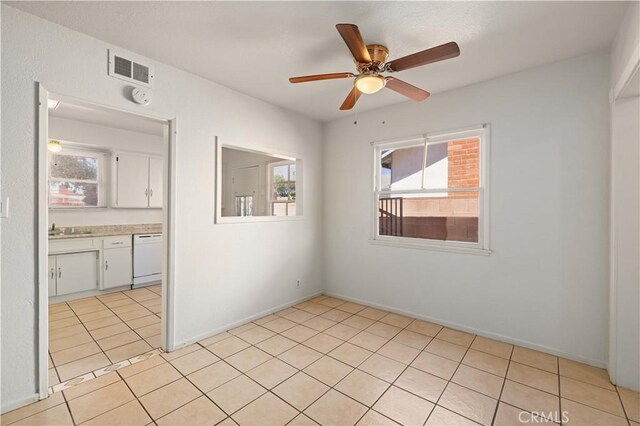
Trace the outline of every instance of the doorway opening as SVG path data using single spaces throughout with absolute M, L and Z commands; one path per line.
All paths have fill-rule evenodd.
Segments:
M 172 289 L 172 177 L 175 136 L 175 120 L 162 119 L 107 107 L 65 96 L 49 93 L 40 87 L 39 126 L 39 248 L 38 252 L 39 284 L 39 389 L 41 397 L 121 368 L 158 352 L 172 349 L 173 333 L 171 309 Z

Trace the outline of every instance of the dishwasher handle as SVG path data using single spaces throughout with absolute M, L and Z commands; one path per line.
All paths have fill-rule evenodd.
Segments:
M 160 243 L 162 240 L 162 234 L 141 234 L 137 235 L 134 235 L 134 245 L 137 244 L 143 244 Z

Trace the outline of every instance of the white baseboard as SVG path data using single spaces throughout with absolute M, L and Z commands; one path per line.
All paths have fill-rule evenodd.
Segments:
M 295 305 L 323 294 L 324 292 L 320 291 L 311 295 L 300 298 L 263 311 L 261 312 L 231 323 L 218 327 L 215 329 L 191 338 L 178 342 L 176 342 L 174 351 L 194 343 L 223 332 L 240 326 L 260 318 Z
M 385 305 L 374 303 L 369 301 L 351 297 L 337 293 L 325 291 L 326 295 L 388 311 L 422 320 L 431 322 L 451 328 L 471 333 L 503 342 L 513 344 L 535 350 L 551 354 L 579 362 L 584 363 L 601 368 L 607 368 L 607 362 L 584 357 L 578 355 L 565 352 L 557 349 L 502 335 L 444 320 L 411 312 Z
M 0 413 L 3 414 L 16 409 L 38 401 L 40 398 L 38 393 L 35 393 L 25 398 L 3 404 L 0 409 Z
M 116 292 L 131 290 L 131 285 L 125 285 L 121 286 L 107 289 L 99 289 L 89 290 L 81 292 L 58 296 L 49 297 L 49 304 L 59 303 L 84 298 L 96 296 L 104 295 Z

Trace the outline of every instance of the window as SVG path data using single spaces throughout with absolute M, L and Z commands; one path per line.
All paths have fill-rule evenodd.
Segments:
M 56 153 L 49 152 L 49 208 L 71 208 L 106 207 L 106 200 L 104 186 L 104 172 L 105 154 L 97 151 L 87 151 L 70 148 L 64 145 L 63 151 Z
M 236 216 L 253 216 L 253 196 L 236 196 Z
M 485 175 L 487 167 L 488 150 L 487 125 L 477 128 L 429 135 L 398 141 L 375 143 L 375 156 L 376 178 L 374 194 L 375 221 L 374 240 L 378 242 L 416 245 L 465 251 L 475 249 L 488 253 L 487 216 L 487 188 Z
M 271 165 L 270 169 L 271 189 L 271 195 L 270 200 L 272 216 L 296 216 L 296 162 L 281 162 Z
M 278 154 L 273 152 L 255 150 L 245 147 L 228 145 L 216 140 L 216 201 L 215 220 L 216 224 L 235 223 L 302 220 L 303 212 L 303 160 L 293 155 Z

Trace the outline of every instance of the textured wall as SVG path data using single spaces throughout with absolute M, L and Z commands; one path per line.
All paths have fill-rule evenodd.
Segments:
M 178 345 L 259 313 L 318 292 L 323 284 L 321 267 L 322 129 L 320 124 L 198 77 L 156 62 L 152 103 L 146 108 L 135 105 L 123 97 L 125 82 L 106 75 L 108 44 L 22 12 L 2 4 L 2 131 L 1 176 L 3 196 L 11 198 L 11 218 L 2 220 L 2 304 L 1 308 L 2 408 L 29 401 L 36 393 L 36 308 L 37 292 L 35 255 L 36 181 L 36 81 L 41 82 L 49 91 L 116 107 L 177 120 L 176 171 L 176 245 L 175 332 Z M 296 221 L 214 225 L 215 177 L 215 136 L 230 144 L 243 144 L 252 149 L 290 154 L 304 158 L 304 217 Z M 295 289 L 296 279 L 302 279 L 302 289 Z

